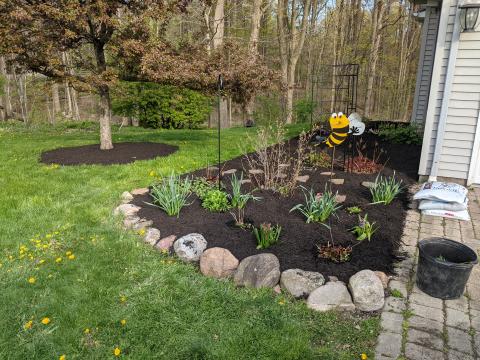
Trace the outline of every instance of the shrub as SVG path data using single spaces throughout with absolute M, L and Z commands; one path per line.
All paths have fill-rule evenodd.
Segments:
M 212 212 L 223 212 L 229 209 L 230 205 L 228 199 L 228 194 L 221 190 L 217 189 L 212 189 L 207 192 L 203 198 L 202 205 L 204 208 Z
M 182 208 L 187 205 L 187 200 L 191 193 L 191 182 L 188 178 L 182 179 L 172 173 L 168 178 L 164 179 L 158 184 L 152 186 L 151 194 L 154 200 L 154 204 L 166 212 L 170 216 L 178 216 Z
M 244 209 L 246 205 L 249 200 L 257 201 L 261 198 L 253 196 L 251 193 L 241 193 L 241 186 L 243 178 L 243 173 L 238 179 L 234 173 L 231 179 L 232 193 L 230 196 L 230 202 L 232 207 L 236 209 L 236 214 L 232 213 L 233 218 L 234 216 L 235 221 L 238 226 L 244 226 Z
M 297 121 L 298 122 L 302 123 L 303 122 L 309 122 L 312 115 L 315 109 L 315 104 L 312 100 L 306 99 L 299 99 L 294 105 L 294 114 Z
M 382 203 L 386 205 L 390 204 L 394 200 L 397 195 L 401 193 L 402 189 L 402 180 L 396 181 L 395 174 L 390 177 L 386 178 L 377 176 L 374 185 L 370 189 L 371 194 L 373 203 Z
M 413 124 L 380 124 L 378 130 L 378 135 L 384 140 L 388 142 L 399 144 L 412 144 L 421 145 L 423 138 L 422 133 L 422 129 L 420 126 Z
M 121 82 L 112 93 L 112 109 L 114 114 L 129 117 L 138 118 L 140 125 L 144 127 L 157 128 L 196 128 L 203 124 L 210 113 L 212 106 L 212 100 L 208 97 L 196 91 L 184 88 L 177 87 L 145 82 Z
M 383 149 L 378 150 L 378 143 L 375 143 L 375 146 L 372 157 L 370 158 L 365 155 L 366 153 L 367 147 L 366 143 L 360 140 L 356 146 L 356 150 L 358 155 L 351 159 L 349 166 L 353 173 L 366 174 L 370 174 L 379 172 L 384 166 L 381 161 L 381 158 L 384 152 Z
M 335 195 L 330 191 L 325 188 L 325 192 L 322 194 L 315 194 L 312 188 L 308 193 L 304 187 L 302 187 L 304 193 L 305 199 L 305 204 L 298 204 L 291 209 L 290 212 L 297 210 L 301 212 L 306 218 L 306 223 L 314 222 L 318 222 L 323 223 L 342 206 L 337 205 Z
M 269 223 L 263 223 L 257 228 L 253 228 L 253 233 L 256 239 L 257 243 L 257 249 L 265 249 L 277 243 L 279 239 L 282 228 L 278 224 L 273 226 Z
M 331 163 L 331 157 L 327 152 L 323 151 L 318 152 L 313 149 L 307 154 L 306 159 L 306 161 L 309 166 L 323 168 L 330 167 Z
M 366 239 L 370 241 L 373 235 L 378 229 L 378 227 L 375 227 L 375 222 L 371 223 L 368 220 L 368 214 L 366 214 L 363 218 L 359 216 L 359 224 L 354 227 L 353 227 L 351 231 L 356 235 L 358 241 L 362 241 Z

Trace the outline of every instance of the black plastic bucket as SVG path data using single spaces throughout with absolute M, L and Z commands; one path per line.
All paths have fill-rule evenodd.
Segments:
M 419 241 L 418 245 L 419 251 L 419 257 L 416 280 L 417 286 L 424 292 L 433 297 L 443 299 L 455 299 L 461 297 L 464 291 L 473 266 L 478 263 L 477 254 L 469 247 L 463 244 L 449 239 L 441 238 L 430 238 Z

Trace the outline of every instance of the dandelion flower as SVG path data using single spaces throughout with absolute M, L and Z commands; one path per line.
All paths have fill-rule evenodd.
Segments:
M 123 318 L 120 322 L 122 326 L 125 326 L 126 324 L 126 320 L 124 319 Z
M 361 360 L 367 360 L 368 358 L 368 356 L 364 353 L 362 353 L 361 356 Z
M 69 256 L 73 253 L 71 251 L 67 251 L 66 254 L 66 256 Z
M 113 352 L 114 355 L 118 357 L 119 355 L 120 357 L 121 352 L 120 348 L 116 347 Z
M 42 264 L 46 262 L 44 261 L 46 260 L 42 259 L 40 261 L 39 259 L 39 264 Z
M 84 334 L 89 334 L 90 333 L 90 329 L 89 328 L 85 328 L 84 330 Z
M 50 318 L 46 317 L 44 317 L 41 321 L 42 324 L 47 325 L 51 322 Z
M 33 325 L 33 321 L 31 320 L 30 320 L 24 324 L 24 329 L 31 329 Z
M 145 234 L 145 228 L 144 230 L 143 228 L 139 230 L 138 233 L 140 236 L 146 235 Z
M 280 305 L 285 305 L 285 301 L 286 300 L 282 299 L 278 302 Z
M 150 177 L 154 177 L 155 176 L 155 172 L 154 171 L 150 171 L 149 174 Z
M 60 360 L 66 360 L 66 354 L 65 356 L 64 354 L 60 356 L 59 359 Z
M 61 257 L 57 257 L 55 261 L 57 262 L 55 263 L 59 263 L 63 260 L 62 259 Z
M 73 254 L 72 254 L 68 256 L 69 261 L 70 260 L 74 260 L 75 259 L 75 255 Z
M 37 281 L 36 280 L 35 277 L 31 277 L 29 278 L 28 279 L 28 283 L 33 284 Z
M 120 300 L 122 303 L 126 302 L 127 299 L 126 296 L 122 295 L 120 298 Z

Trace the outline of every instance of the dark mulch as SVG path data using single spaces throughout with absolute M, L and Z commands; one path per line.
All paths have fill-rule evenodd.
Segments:
M 125 142 L 123 143 L 115 143 L 113 150 L 100 150 L 99 144 L 60 148 L 54 150 L 43 152 L 41 155 L 40 162 L 48 164 L 71 165 L 78 165 L 83 164 L 87 165 L 98 164 L 104 165 L 119 164 L 124 164 L 131 163 L 137 160 L 144 160 L 167 156 L 172 154 L 178 150 L 178 146 L 169 145 L 160 143 L 144 142 Z
M 368 215 L 369 221 L 374 221 L 380 227 L 371 242 L 363 242 L 354 247 L 351 259 L 348 263 L 337 264 L 317 257 L 317 245 L 327 243 L 330 239 L 329 230 L 321 224 L 306 224 L 302 215 L 298 212 L 288 213 L 292 207 L 305 200 L 300 188 L 290 197 L 283 197 L 270 191 L 256 191 L 256 195 L 262 197 L 261 201 L 248 204 L 245 215 L 257 225 L 263 222 L 282 225 L 282 232 L 279 243 L 266 250 L 257 250 L 254 237 L 250 231 L 240 229 L 231 226 L 232 218 L 229 213 L 211 213 L 202 208 L 199 200 L 193 196 L 191 205 L 182 209 L 179 218 L 169 217 L 160 209 L 144 204 L 152 201 L 149 195 L 135 197 L 134 203 L 143 207 L 138 215 L 154 221 L 154 226 L 160 228 L 163 237 L 174 233 L 178 237 L 194 232 L 202 233 L 208 241 L 208 247 L 220 247 L 227 248 L 240 260 L 248 256 L 264 252 L 273 253 L 279 258 L 282 270 L 296 268 L 320 272 L 325 275 L 333 275 L 344 281 L 359 270 L 370 269 L 393 273 L 392 263 L 396 259 L 407 208 L 407 198 L 405 193 L 388 206 L 380 205 L 367 205 L 371 200 L 369 190 L 361 186 L 361 181 L 374 181 L 376 174 L 366 175 L 344 173 L 337 168 L 335 177 L 345 179 L 345 183 L 339 186 L 333 185 L 332 190 L 347 195 L 347 199 L 337 217 L 332 217 L 330 223 L 335 243 L 346 245 L 357 244 L 356 238 L 348 230 L 358 223 L 357 215 L 349 215 L 345 209 L 350 206 L 361 206 Z M 420 152 L 420 146 L 383 144 L 389 166 L 394 165 L 397 175 L 407 186 L 415 181 L 418 167 Z M 317 169 L 303 172 L 311 177 L 306 185 L 307 189 L 311 187 L 322 193 L 329 178 L 319 173 L 329 169 Z M 232 168 L 243 169 L 242 158 L 240 157 L 224 163 L 224 170 Z M 391 175 L 394 170 L 390 167 L 386 167 L 382 174 Z M 224 178 L 224 182 L 229 190 L 229 178 Z M 250 185 L 245 184 L 243 188 L 248 189 Z M 199 170 L 195 175 L 202 174 Z M 343 158 L 340 152 L 339 158 Z

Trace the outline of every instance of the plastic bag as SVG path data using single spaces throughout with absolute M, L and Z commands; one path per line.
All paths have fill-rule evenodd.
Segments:
M 455 183 L 435 182 L 428 182 L 423 184 L 420 190 L 414 196 L 414 200 L 430 200 L 448 202 L 453 202 L 463 204 L 465 200 L 468 190 L 464 187 L 460 185 Z
M 446 202 L 431 200 L 421 200 L 419 205 L 418 208 L 420 210 L 437 210 L 458 211 L 467 210 L 468 208 L 468 199 L 467 196 L 462 204 L 454 202 Z
M 438 210 L 423 210 L 422 213 L 424 215 L 437 216 L 454 219 L 468 221 L 471 219 L 467 210 L 458 211 Z

